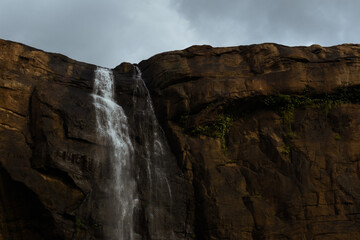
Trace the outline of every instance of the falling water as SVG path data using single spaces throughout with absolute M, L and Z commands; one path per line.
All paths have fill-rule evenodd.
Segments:
M 114 91 L 114 78 L 111 70 L 104 68 L 99 68 L 95 71 L 94 90 L 93 94 L 96 118 L 98 141 L 103 147 L 98 156 L 101 172 L 99 179 L 103 182 L 98 183 L 98 189 L 100 193 L 99 210 L 101 218 L 105 221 L 104 235 L 106 239 L 117 240 L 154 239 L 175 239 L 171 226 L 171 219 L 172 197 L 170 185 L 166 173 L 165 166 L 167 162 L 175 162 L 155 115 L 150 95 L 142 78 L 140 71 L 137 67 L 133 78 L 134 89 L 132 101 L 132 117 L 128 119 L 122 107 L 115 102 Z
M 117 104 L 114 99 L 114 78 L 111 70 L 103 68 L 97 68 L 95 72 L 94 89 L 93 95 L 96 114 L 98 141 L 103 144 L 106 150 L 101 153 L 98 160 L 102 162 L 107 166 L 104 176 L 103 190 L 108 200 L 104 204 L 105 205 L 103 211 L 108 211 L 109 221 L 113 225 L 111 230 L 108 230 L 108 235 L 111 235 L 111 239 L 124 240 L 130 240 L 134 239 L 134 226 L 133 212 L 137 202 L 136 185 L 136 181 L 133 175 L 134 163 L 134 149 L 129 136 L 128 121 L 126 116 L 122 107 Z
M 164 169 L 162 169 L 164 165 L 162 161 L 169 153 L 168 146 L 161 128 L 157 120 L 154 110 L 150 94 L 146 86 L 139 68 L 135 65 L 135 73 L 133 77 L 136 83 L 135 91 L 144 91 L 145 102 L 145 106 L 140 109 L 137 105 L 136 94 L 133 95 L 133 100 L 135 107 L 138 111 L 142 117 L 142 123 L 140 127 L 142 128 L 143 137 L 145 144 L 145 153 L 147 165 L 148 173 L 149 174 L 148 178 L 150 189 L 153 187 L 153 180 L 157 178 L 166 183 L 168 190 L 169 196 L 171 199 L 171 191 Z M 155 171 L 155 176 L 152 176 L 151 170 Z
M 133 99 L 135 119 L 135 123 L 142 140 L 143 149 L 141 154 L 142 158 L 142 165 L 147 164 L 141 168 L 147 169 L 146 174 L 142 173 L 142 176 L 147 175 L 142 181 L 147 186 L 148 198 L 149 202 L 146 208 L 146 218 L 148 225 L 148 231 L 152 239 L 175 239 L 173 236 L 173 232 L 168 232 L 164 226 L 166 224 L 170 224 L 168 213 L 171 212 L 172 197 L 170 185 L 166 173 L 165 165 L 167 161 L 170 161 L 172 155 L 163 132 L 158 123 L 154 110 L 151 98 L 148 90 L 142 77 L 140 69 L 136 66 L 133 78 L 136 84 L 133 95 Z M 164 209 L 168 208 L 168 212 Z M 144 101 L 139 101 L 140 98 Z

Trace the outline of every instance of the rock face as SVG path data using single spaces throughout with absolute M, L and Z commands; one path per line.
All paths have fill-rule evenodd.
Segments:
M 140 63 L 144 76 L 151 91 L 157 112 L 182 171 L 186 172 L 195 194 L 195 229 L 197 239 L 359 239 L 360 193 L 359 151 L 360 95 L 357 87 L 360 83 L 360 45 L 347 45 L 325 48 L 316 45 L 309 47 L 289 47 L 273 44 L 263 44 L 226 48 L 213 48 L 209 46 L 195 46 L 184 50 L 160 54 Z
M 114 239 L 111 233 L 115 231 L 113 217 L 115 209 L 108 209 L 104 205 L 111 196 L 106 194 L 106 180 L 112 171 L 106 159 L 98 159 L 98 153 L 108 151 L 103 143 L 97 139 L 95 109 L 92 96 L 95 66 L 75 61 L 61 55 L 47 53 L 16 43 L 0 40 L 0 200 L 0 239 Z M 170 236 L 174 239 L 189 239 L 192 235 L 192 210 L 191 206 L 193 193 L 190 185 L 176 164 L 176 160 L 171 153 L 162 154 L 161 165 L 156 167 L 166 169 L 167 187 L 160 181 L 152 181 L 157 187 L 149 188 L 147 183 L 145 158 L 154 159 L 146 155 L 145 149 L 150 147 L 146 145 L 155 126 L 153 122 L 145 118 L 143 111 L 147 103 L 147 90 L 134 80 L 134 66 L 130 64 L 121 64 L 114 71 L 117 100 L 123 107 L 129 122 L 135 157 L 138 163 L 137 175 L 139 196 L 138 205 L 134 212 L 136 228 L 136 239 L 161 239 L 156 236 L 156 232 L 165 237 Z M 149 215 L 149 209 L 156 209 L 156 213 Z M 169 188 L 172 192 L 169 201 Z
M 86 120 L 94 115 L 89 94 L 92 88 L 92 79 L 94 66 L 77 62 L 56 54 L 49 54 L 18 44 L 4 41 L 0 41 L 0 127 L 1 185 L 0 224 L 2 239 L 70 239 L 73 235 L 72 229 L 78 215 L 73 212 L 81 205 L 90 189 L 94 168 L 92 158 L 93 145 L 95 137 L 91 121 Z
M 195 46 L 184 50 L 159 54 L 139 64 L 153 100 L 156 112 L 174 156 L 170 152 L 161 161 L 168 177 L 172 197 L 171 202 L 162 186 L 150 193 L 145 178 L 139 178 L 140 207 L 135 211 L 137 239 L 223 239 L 360 239 L 360 233 L 360 145 L 360 106 L 360 45 L 344 45 L 326 48 L 316 45 L 309 47 L 289 47 L 273 44 L 264 44 L 226 48 L 213 48 L 209 46 Z M 105 149 L 96 136 L 95 111 L 92 98 L 94 73 L 96 66 L 75 61 L 61 55 L 48 53 L 16 43 L 0 40 L 0 239 L 112 239 L 109 233 L 113 224 L 108 221 L 109 212 L 103 211 L 102 179 L 107 175 L 107 164 L 98 160 L 96 153 Z M 147 91 L 134 82 L 135 67 L 124 62 L 113 70 L 116 81 L 117 102 L 121 104 L 130 122 L 132 142 L 136 143 L 135 156 L 142 172 L 147 130 L 155 127 L 143 120 L 147 118 L 140 109 L 147 108 Z M 155 224 L 164 236 L 155 236 L 146 213 L 154 203 L 152 195 L 156 195 L 164 208 L 159 208 L 161 218 Z

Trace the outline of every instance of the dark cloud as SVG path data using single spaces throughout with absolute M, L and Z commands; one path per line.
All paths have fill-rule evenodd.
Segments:
M 219 46 L 258 43 L 265 42 L 275 42 L 290 45 L 307 45 L 312 43 L 316 43 L 324 45 L 333 45 L 345 42 L 358 42 L 360 34 L 360 29 L 357 23 L 360 18 L 358 12 L 360 5 L 360 1 L 354 0 L 341 1 L 337 0 L 245 0 L 238 1 L 234 0 L 214 1 L 200 0 L 196 1 L 188 0 L 182 0 L 178 10 L 190 21 L 191 25 L 195 27 L 195 31 L 200 35 L 208 42 Z
M 224 46 L 268 42 L 275 42 L 288 45 L 308 45 L 314 43 L 325 45 L 332 45 L 347 42 L 357 42 L 360 34 L 358 23 L 359 17 L 357 11 L 360 6 L 360 1 L 354 0 L 298 0 L 159 0 L 102 0 L 0 0 L 0 38 L 17 41 L 49 51 L 62 53 L 76 59 L 109 67 L 113 67 L 123 61 L 138 62 L 160 52 L 184 48 L 194 44 L 209 44 L 215 46 Z

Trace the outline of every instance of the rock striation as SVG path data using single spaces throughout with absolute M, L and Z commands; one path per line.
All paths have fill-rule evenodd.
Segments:
M 151 95 L 156 113 L 172 151 L 162 161 L 168 175 L 172 198 L 171 204 L 160 187 L 156 192 L 164 207 L 160 210 L 162 218 L 156 224 L 163 233 L 173 232 L 172 239 L 250 239 L 360 239 L 360 148 L 359 144 L 360 134 L 360 45 L 290 47 L 274 44 L 255 45 L 223 48 L 207 46 L 194 46 L 181 51 L 162 53 L 138 64 Z M 102 179 L 107 176 L 106 163 L 97 161 L 96 152 L 105 150 L 96 136 L 96 122 L 92 96 L 95 66 L 73 60 L 59 54 L 48 53 L 17 43 L 0 40 L 0 239 L 112 239 L 107 234 L 112 224 L 108 219 L 110 213 L 103 211 Z M 136 109 L 147 106 L 147 91 L 134 82 L 135 66 L 128 63 L 123 63 L 112 70 L 116 81 L 116 99 L 130 118 L 130 137 L 136 145 L 135 154 L 140 166 L 146 167 L 142 161 L 145 149 L 143 117 Z M 145 179 L 140 178 L 139 190 L 141 206 L 136 212 L 135 232 L 138 239 L 163 239 L 153 233 L 144 212 L 153 204 Z

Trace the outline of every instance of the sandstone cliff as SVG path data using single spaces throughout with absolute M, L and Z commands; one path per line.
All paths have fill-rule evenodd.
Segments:
M 176 159 L 169 155 L 165 162 L 173 195 L 172 205 L 164 203 L 164 221 L 159 223 L 163 232 L 173 231 L 175 239 L 360 239 L 359 215 L 360 211 L 359 121 L 360 83 L 359 73 L 360 45 L 344 45 L 327 48 L 315 45 L 310 47 L 289 47 L 273 44 L 264 44 L 226 48 L 213 48 L 209 46 L 195 46 L 184 50 L 160 54 L 138 64 L 152 96 L 157 115 Z M 0 40 L 0 239 L 103 239 L 111 225 L 101 207 L 101 179 L 106 177 L 106 163 L 96 162 L 96 152 L 103 147 L 96 138 L 94 109 L 91 98 L 95 66 L 75 61 L 61 55 L 48 53 L 16 43 Z M 139 123 L 131 100 L 134 94 L 133 65 L 121 64 L 114 71 L 119 101 L 128 115 L 133 116 L 131 137 L 139 143 L 135 155 L 140 159 L 144 147 L 139 137 L 143 133 L 138 129 Z M 143 208 L 138 209 L 137 230 L 140 239 L 153 239 L 143 213 L 151 201 L 146 190 L 141 190 Z

